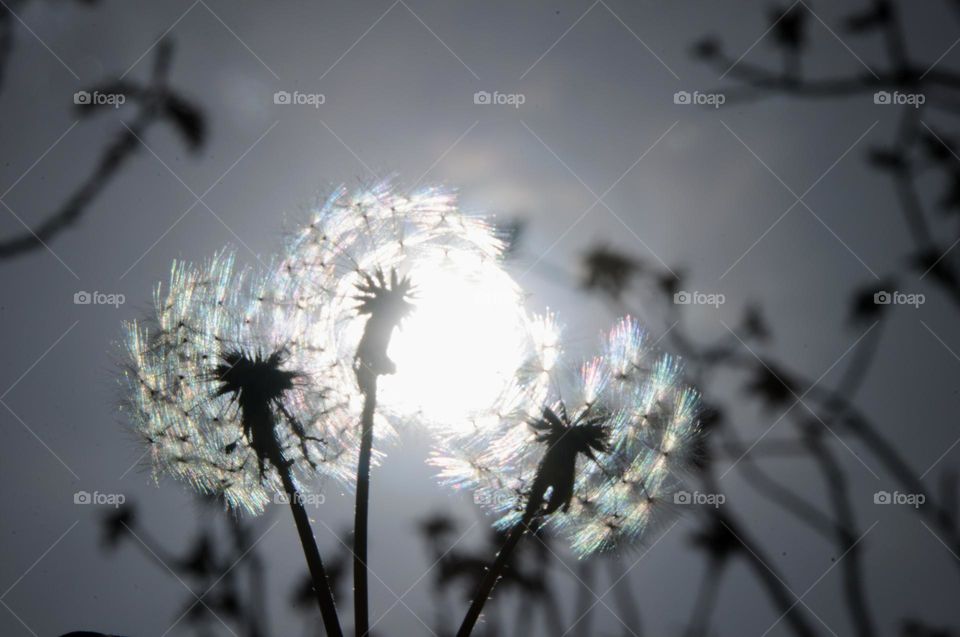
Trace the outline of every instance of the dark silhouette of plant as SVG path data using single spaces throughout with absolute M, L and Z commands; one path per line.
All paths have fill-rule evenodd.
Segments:
M 577 460 L 580 454 L 600 464 L 594 452 L 608 453 L 608 429 L 606 424 L 609 414 L 590 415 L 589 408 L 579 413 L 572 422 L 567 414 L 565 405 L 561 401 L 557 415 L 551 407 L 544 407 L 542 416 L 529 422 L 537 442 L 545 445 L 547 449 L 544 453 L 528 496 L 524 519 L 532 520 L 540 515 L 548 515 L 558 510 L 567 512 L 573 499 Z
M 951 637 L 957 634 L 956 632 L 947 628 L 939 627 L 933 627 L 921 621 L 915 620 L 907 620 L 903 622 L 900 633 L 901 637 Z
M 734 63 L 715 38 L 702 41 L 695 51 L 739 85 L 724 91 L 730 101 L 754 100 L 777 94 L 812 99 L 833 99 L 851 95 L 866 95 L 881 90 L 923 94 L 926 100 L 915 108 L 900 108 L 898 129 L 893 145 L 870 149 L 867 158 L 871 166 L 890 178 L 909 237 L 909 258 L 903 271 L 888 274 L 851 292 L 851 324 L 868 332 L 839 383 L 832 389 L 821 388 L 791 369 L 775 368 L 784 390 L 776 390 L 768 377 L 750 388 L 762 401 L 800 387 L 812 387 L 813 421 L 803 419 L 811 414 L 793 415 L 801 432 L 801 454 L 808 454 L 824 478 L 830 511 L 828 515 L 770 478 L 745 458 L 737 466 L 749 474 L 749 483 L 812 529 L 832 539 L 843 554 L 844 592 L 851 623 L 859 635 L 876 634 L 876 621 L 869 609 L 859 556 L 862 546 L 842 465 L 834 456 L 823 433 L 827 426 L 842 436 L 856 437 L 904 491 L 926 497 L 925 505 L 914 510 L 932 526 L 954 554 L 960 548 L 952 485 L 937 494 L 923 480 L 884 431 L 855 405 L 855 393 L 870 371 L 889 306 L 876 303 L 875 293 L 896 288 L 897 281 L 917 274 L 939 289 L 954 306 L 960 305 L 960 285 L 955 254 L 950 249 L 958 235 L 950 217 L 956 208 L 958 166 L 954 140 L 936 120 L 944 118 L 953 122 L 959 113 L 960 75 L 939 60 L 918 61 L 912 52 L 905 11 L 910 4 L 873 0 L 845 20 L 844 29 L 853 36 L 879 38 L 887 58 L 880 64 L 871 63 L 867 73 L 813 77 L 774 71 L 743 61 Z M 761 378 L 756 361 L 740 352 L 710 361 L 719 369 L 751 369 Z M 934 177 L 945 185 L 938 197 L 928 197 L 917 181 Z M 955 485 L 956 478 L 950 470 L 944 472 L 945 484 Z M 733 454 L 738 458 L 748 450 L 735 442 Z M 947 9 L 960 17 L 960 5 L 952 2 Z M 939 217 L 931 212 L 935 206 L 947 214 Z M 692 340 L 680 334 L 676 338 L 690 344 Z M 917 634 L 927 634 L 926 628 L 916 627 Z M 733 428 L 722 428 L 729 439 Z M 810 12 L 795 4 L 795 10 Z
M 394 330 L 399 327 L 403 319 L 415 309 L 410 300 L 413 296 L 413 287 L 409 278 L 399 278 L 395 269 L 391 269 L 389 283 L 385 278 L 383 271 L 378 268 L 373 277 L 365 273 L 360 274 L 363 280 L 357 287 L 360 294 L 356 297 L 360 302 L 356 313 L 368 317 L 357 351 L 355 361 L 355 370 L 361 390 L 365 395 L 376 392 L 376 376 L 395 373 L 396 365 L 387 355 L 390 338 Z
M 268 461 L 278 473 L 289 501 L 304 550 L 313 581 L 313 588 L 329 635 L 339 634 L 340 628 L 332 592 L 329 587 L 327 573 L 315 542 L 309 520 L 299 491 L 292 477 L 290 468 L 294 461 L 286 458 L 276 435 L 276 412 L 284 415 L 299 441 L 305 461 L 316 467 L 307 447 L 308 440 L 323 444 L 322 438 L 307 435 L 303 427 L 284 407 L 285 394 L 293 389 L 293 382 L 301 373 L 282 369 L 283 352 L 274 352 L 264 359 L 259 353 L 253 356 L 237 351 L 230 351 L 223 355 L 222 362 L 213 369 L 220 385 L 216 395 L 231 395 L 238 402 L 245 440 L 256 453 L 261 476 L 265 474 Z M 227 453 L 239 443 L 235 442 L 228 445 Z
M 253 537 L 253 530 L 246 521 L 226 515 L 223 519 L 226 530 L 214 524 L 204 524 L 194 537 L 191 544 L 181 552 L 170 550 L 155 538 L 146 524 L 141 524 L 134 506 L 127 504 L 102 518 L 103 546 L 110 551 L 118 551 L 124 546 L 130 546 L 139 551 L 162 571 L 190 584 L 192 592 L 186 597 L 182 608 L 176 611 L 175 622 L 187 622 L 202 634 L 208 632 L 210 628 L 228 622 L 248 637 L 264 637 L 268 634 L 264 582 L 263 562 Z M 200 507 L 209 508 L 217 506 L 213 500 L 206 498 L 197 500 Z M 249 575 L 247 586 L 241 584 L 241 568 Z M 228 534 L 233 541 L 224 543 L 219 537 Z
M 488 541 L 477 549 L 464 549 L 458 544 L 451 545 L 453 535 L 460 534 L 462 530 L 455 520 L 446 513 L 438 512 L 423 519 L 419 526 L 420 533 L 428 547 L 433 569 L 433 606 L 436 612 L 436 631 L 438 635 L 453 635 L 448 627 L 446 611 L 452 604 L 447 594 L 456 586 L 464 599 L 469 602 L 490 568 L 489 554 L 499 551 L 510 532 L 493 529 L 488 535 Z M 563 613 L 549 577 L 548 569 L 553 558 L 550 536 L 541 527 L 536 534 L 537 541 L 521 545 L 512 555 L 502 572 L 498 585 L 500 590 L 511 591 L 503 597 L 517 600 L 517 617 L 513 625 L 513 634 L 526 635 L 530 633 L 537 608 L 541 610 L 544 623 L 552 634 L 560 634 L 564 632 Z M 501 634 L 495 622 L 490 620 L 491 609 L 502 598 L 498 596 L 487 603 L 487 634 Z
M 60 208 L 38 225 L 17 236 L 0 240 L 0 259 L 15 257 L 36 249 L 41 249 L 65 230 L 80 220 L 95 198 L 106 188 L 141 147 L 141 142 L 150 127 L 159 122 L 169 122 L 184 139 L 190 151 L 199 152 L 206 139 L 206 120 L 200 109 L 190 101 L 170 88 L 168 81 L 174 46 L 166 39 L 158 44 L 149 85 L 141 86 L 125 81 L 112 82 L 96 89 L 105 92 L 122 94 L 137 103 L 138 113 L 102 152 L 91 175 L 70 195 Z M 103 109 L 103 105 L 89 103 L 77 105 L 81 115 L 86 116 Z M 2 15 L 9 15 L 4 9 Z
M 585 263 L 585 276 L 582 284 L 585 290 L 599 290 L 617 299 L 626 292 L 628 287 L 639 267 L 639 263 L 627 256 L 619 253 L 604 246 L 597 246 L 582 257 Z
M 457 636 L 470 636 L 484 606 L 524 535 L 551 524 L 570 540 L 573 550 L 583 557 L 624 547 L 641 540 L 655 510 L 678 488 L 674 473 L 688 463 L 696 446 L 699 397 L 683 384 L 680 366 L 670 355 L 657 356 L 637 322 L 628 318 L 617 323 L 607 338 L 602 355 L 585 363 L 575 383 L 577 398 L 572 404 L 561 400 L 541 406 L 538 416 L 525 422 L 502 415 L 502 427 L 480 437 L 479 452 L 459 448 L 464 440 L 456 438 L 435 460 L 447 481 L 474 488 L 479 501 L 488 502 L 502 516 L 497 525 L 507 533 L 502 546 L 476 590 Z M 530 431 L 526 441 L 516 429 L 525 427 Z
M 235 255 L 223 252 L 202 267 L 176 263 L 167 294 L 157 297 L 156 320 L 126 325 L 124 380 L 132 424 L 152 452 L 155 469 L 180 477 L 203 492 L 221 497 L 233 508 L 260 513 L 271 495 L 282 494 L 289 503 L 312 578 L 314 591 L 328 635 L 342 634 L 327 576 L 310 525 L 297 475 L 336 474 L 352 459 L 350 435 L 335 429 L 337 420 L 328 417 L 339 408 L 336 399 L 298 341 L 291 306 L 278 305 L 273 279 L 235 268 Z
M 355 358 L 355 369 L 359 386 L 364 397 L 361 425 L 361 439 L 358 466 L 354 534 L 354 594 L 355 632 L 360 637 L 364 637 L 369 634 L 368 586 L 368 538 L 370 471 L 372 458 L 374 417 L 376 409 L 377 378 L 381 375 L 395 373 L 396 367 L 387 354 L 391 334 L 414 308 L 409 301 L 413 286 L 408 278 L 399 278 L 395 269 L 391 269 L 389 284 L 382 270 L 377 269 L 374 276 L 361 272 L 362 282 L 357 287 L 360 293 L 357 314 L 368 316 Z
M 378 451 L 373 444 L 388 432 L 374 431 L 377 416 L 389 424 L 413 421 L 427 425 L 455 427 L 462 423 L 436 423 L 423 413 L 430 405 L 399 405 L 380 396 L 377 383 L 380 376 L 405 372 L 387 355 L 391 338 L 406 316 L 413 320 L 424 305 L 438 305 L 450 288 L 436 283 L 437 272 L 467 287 L 477 281 L 495 281 L 506 299 L 519 299 L 519 292 L 503 271 L 499 258 L 504 247 L 486 221 L 461 214 L 454 193 L 442 188 L 424 188 L 408 194 L 387 181 L 349 191 L 344 188 L 333 190 L 291 238 L 277 270 L 289 300 L 303 311 L 302 322 L 310 327 L 302 333 L 301 346 L 310 350 L 320 366 L 338 374 L 334 388 L 347 399 L 350 416 L 360 423 L 356 479 L 356 498 L 354 540 L 354 630 L 358 636 L 369 632 L 367 543 L 369 519 L 370 470 Z M 413 284 L 417 283 L 416 303 L 412 302 Z M 454 366 L 464 362 L 451 360 Z
M 771 476 L 753 461 L 764 454 L 797 456 L 812 455 L 804 437 L 791 441 L 766 441 L 751 448 L 741 442 L 720 407 L 712 406 L 703 412 L 704 446 L 698 466 L 698 475 L 704 492 L 717 493 L 716 461 L 722 457 L 733 457 L 739 472 L 758 493 L 832 541 L 837 541 L 839 552 L 849 551 L 861 533 L 855 530 L 842 478 L 822 455 L 819 465 L 822 470 L 831 469 L 826 478 L 831 490 L 843 491 L 832 502 L 847 514 L 836 519 Z M 784 410 L 804 388 L 813 385 L 812 380 L 778 362 L 756 359 L 734 335 L 704 345 L 688 334 L 673 298 L 673 287 L 663 285 L 664 278 L 673 276 L 651 264 L 643 264 L 636 279 L 627 283 L 632 288 L 653 290 L 656 307 L 663 308 L 664 320 L 674 326 L 665 338 L 688 362 L 695 382 L 709 391 L 713 377 L 727 369 L 747 374 L 745 393 L 763 407 Z M 698 510 L 704 526 L 695 543 L 706 550 L 707 564 L 685 635 L 709 635 L 711 613 L 720 589 L 720 581 L 732 556 L 745 560 L 792 632 L 798 635 L 815 635 L 819 633 L 785 586 L 781 575 L 770 570 L 771 562 L 747 526 L 727 506 L 722 510 Z M 855 554 L 853 561 L 841 565 L 845 572 L 847 598 L 856 609 L 852 614 L 860 635 L 872 627 L 864 608 L 863 583 Z M 746 341 L 768 342 L 773 336 L 757 305 L 748 305 L 736 331 Z M 853 364 L 844 383 L 835 390 L 814 389 L 810 394 L 852 396 L 866 368 L 861 364 Z M 623 297 L 598 290 L 616 312 L 633 311 L 632 305 Z M 830 411 L 821 411 L 818 417 L 829 426 L 833 426 Z M 876 342 L 867 342 L 862 350 L 869 353 Z
M 803 2 L 771 12 L 771 40 L 785 56 L 782 69 L 771 70 L 726 56 L 718 38 L 705 38 L 694 47 L 694 52 L 741 86 L 722 90 L 729 103 L 779 95 L 821 99 L 886 90 L 924 92 L 928 101 L 919 108 L 904 108 L 895 145 L 871 150 L 868 159 L 874 167 L 891 178 L 912 243 L 906 270 L 889 274 L 851 291 L 850 323 L 864 335 L 839 383 L 828 389 L 771 354 L 757 359 L 745 346 L 772 345 L 774 335 L 759 306 L 749 304 L 730 335 L 705 344 L 690 333 L 672 296 L 684 283 L 678 267 L 669 271 L 634 255 L 598 245 L 584 256 L 580 275 L 545 262 L 544 272 L 570 284 L 576 283 L 607 301 L 614 313 L 635 313 L 657 307 L 669 328 L 665 340 L 687 360 L 695 383 L 711 392 L 713 379 L 728 372 L 745 376 L 744 395 L 711 397 L 716 400 L 749 401 L 781 412 L 803 394 L 808 411 L 797 409 L 788 418 L 796 422 L 798 435 L 776 439 L 772 435 L 751 445 L 742 441 L 720 404 L 712 405 L 704 414 L 704 445 L 698 476 L 707 492 L 716 492 L 718 460 L 732 458 L 749 488 L 834 545 L 841 562 L 843 600 L 855 635 L 878 634 L 878 621 L 868 602 L 869 580 L 863 575 L 861 540 L 866 530 L 858 526 L 841 454 L 832 450 L 836 437 L 824 435 L 828 428 L 843 438 L 856 438 L 905 492 L 923 495 L 927 503 L 915 510 L 956 554 L 960 550 L 956 512 L 957 472 L 944 470 L 939 491 L 930 488 L 878 425 L 856 405 L 856 393 L 871 368 L 889 306 L 876 303 L 874 293 L 892 289 L 910 273 L 923 275 L 955 305 L 960 297 L 955 254 L 949 249 L 957 237 L 952 215 L 959 199 L 956 143 L 945 127 L 923 117 L 958 115 L 960 77 L 945 66 L 917 61 L 909 54 L 901 4 L 875 0 L 845 21 L 849 33 L 881 36 L 887 50 L 888 68 L 869 74 L 807 78 L 800 61 L 809 49 L 809 10 Z M 734 559 L 744 560 L 793 634 L 814 635 L 821 632 L 784 584 L 782 575 L 771 573 L 767 556 L 745 522 L 728 506 L 722 511 L 698 511 L 702 526 L 695 543 L 705 551 L 707 565 L 685 635 L 710 635 L 712 613 L 727 565 Z M 756 462 L 763 457 L 807 459 L 825 482 L 826 506 L 810 501 Z M 916 181 L 938 175 L 945 188 L 930 203 Z M 903 635 L 949 634 L 910 620 L 903 625 Z M 933 217 L 934 206 L 946 212 L 947 217 Z M 943 231 L 941 219 L 951 220 Z

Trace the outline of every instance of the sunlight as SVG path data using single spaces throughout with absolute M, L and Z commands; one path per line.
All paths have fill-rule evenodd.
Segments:
M 415 311 L 393 336 L 388 354 L 397 363 L 397 373 L 380 379 L 381 397 L 390 408 L 406 414 L 422 413 L 426 420 L 454 428 L 465 426 L 470 415 L 479 413 L 493 404 L 510 381 L 524 354 L 524 318 L 516 285 L 509 276 L 493 264 L 471 263 L 472 267 L 452 267 L 448 260 L 445 264 L 423 263 L 409 272 L 416 288 Z

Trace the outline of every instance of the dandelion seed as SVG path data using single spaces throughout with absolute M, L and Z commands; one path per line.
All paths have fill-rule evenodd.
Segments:
M 171 474 L 202 492 L 221 496 L 230 508 L 259 514 L 275 493 L 284 493 L 280 472 L 289 469 L 296 485 L 302 478 L 331 477 L 348 482 L 355 456 L 351 448 L 351 436 L 343 421 L 334 417 L 338 399 L 325 379 L 329 372 L 318 365 L 289 326 L 295 325 L 290 308 L 268 302 L 275 290 L 275 281 L 237 267 L 233 252 L 221 252 L 203 266 L 175 262 L 167 289 L 158 286 L 155 296 L 155 317 L 124 325 L 123 378 L 125 405 L 133 426 L 148 446 L 156 475 Z
M 625 317 L 610 331 L 602 355 L 585 362 L 570 389 L 557 390 L 550 400 L 537 403 L 535 394 L 527 394 L 521 408 L 501 417 L 499 425 L 477 433 L 472 441 L 452 435 L 433 458 L 443 480 L 457 487 L 472 489 L 476 500 L 500 516 L 494 526 L 507 533 L 505 543 L 478 588 L 457 635 L 468 637 L 512 554 L 526 532 L 548 527 L 567 540 L 574 553 L 581 557 L 628 547 L 640 541 L 661 507 L 678 487 L 678 474 L 689 463 L 697 433 L 698 394 L 682 384 L 680 366 L 672 356 L 655 356 L 640 325 Z M 525 418 L 519 417 L 533 406 L 539 410 Z
M 305 309 L 303 331 L 305 341 L 339 373 L 340 386 L 355 397 L 352 408 L 357 415 L 362 410 L 354 364 L 373 349 L 383 350 L 370 363 L 383 371 L 378 380 L 378 411 L 384 418 L 377 428 L 379 438 L 391 434 L 389 423 L 416 422 L 443 429 L 470 427 L 470 422 L 496 410 L 524 365 L 533 326 L 523 307 L 521 290 L 503 268 L 500 257 L 505 247 L 492 226 L 479 217 L 465 215 L 458 209 L 455 192 L 440 188 L 426 188 L 407 194 L 388 181 L 354 191 L 338 188 L 317 206 L 289 243 L 280 270 L 291 280 L 289 301 Z M 358 313 L 358 296 L 370 296 L 370 285 L 387 289 L 393 276 L 411 285 L 416 295 L 404 318 L 375 349 L 370 341 L 362 343 L 370 312 Z
M 524 407 L 501 418 L 498 425 L 477 433 L 473 440 L 451 436 L 432 458 L 443 482 L 475 492 L 475 499 L 497 514 L 496 527 L 507 530 L 536 520 L 567 540 L 575 554 L 581 557 L 628 547 L 642 540 L 648 527 L 680 487 L 680 476 L 689 465 L 698 433 L 699 394 L 682 382 L 682 368 L 675 357 L 655 352 L 639 324 L 629 317 L 618 322 L 608 335 L 601 355 L 584 363 L 569 388 L 554 389 L 552 397 L 536 406 L 532 395 L 525 396 Z
M 333 477 L 347 481 L 356 456 L 351 430 L 337 414 L 343 409 L 332 383 L 325 382 L 330 370 L 319 365 L 298 332 L 300 307 L 274 301 L 290 297 L 279 280 L 237 268 L 233 252 L 221 252 L 203 266 L 175 262 L 168 289 L 157 288 L 155 299 L 156 316 L 144 322 L 125 324 L 123 379 L 131 423 L 149 447 L 156 475 L 169 473 L 205 493 L 222 497 L 230 508 L 259 514 L 274 494 L 284 493 L 290 506 L 313 582 L 313 588 L 328 636 L 343 637 L 327 576 L 300 495 L 300 478 Z
M 391 433 L 387 423 L 418 421 L 442 430 L 461 430 L 496 422 L 495 416 L 507 407 L 525 373 L 523 355 L 530 342 L 530 321 L 522 309 L 520 290 L 503 269 L 499 260 L 504 247 L 489 224 L 458 212 L 454 193 L 440 189 L 424 189 L 407 196 L 387 182 L 351 193 L 341 188 L 328 197 L 291 241 L 279 272 L 290 284 L 286 302 L 304 310 L 303 340 L 328 369 L 339 373 L 338 392 L 351 398 L 349 407 L 359 423 L 359 452 L 357 461 L 354 562 L 354 629 L 360 636 L 368 633 L 367 538 L 370 476 L 375 430 L 379 439 Z

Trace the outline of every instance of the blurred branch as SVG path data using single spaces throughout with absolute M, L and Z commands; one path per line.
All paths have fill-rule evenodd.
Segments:
M 151 562 L 182 583 L 189 580 L 193 584 L 181 610 L 177 611 L 177 622 L 184 620 L 203 634 L 212 619 L 217 618 L 217 625 L 225 625 L 221 616 L 227 618 L 249 637 L 266 637 L 266 602 L 262 561 L 251 540 L 251 529 L 246 522 L 233 518 L 226 522 L 234 541 L 230 550 L 220 554 L 217 549 L 223 546 L 216 541 L 217 531 L 211 526 L 198 531 L 189 547 L 181 553 L 174 553 L 153 537 L 148 528 L 140 522 L 132 505 L 127 505 L 103 517 L 103 542 L 106 548 L 114 550 L 126 539 Z M 245 589 L 240 586 L 234 569 L 241 560 L 245 560 L 250 574 L 249 586 Z M 203 507 L 210 504 L 209 500 L 199 499 Z
M 847 605 L 856 634 L 860 637 L 871 637 L 876 634 L 866 597 L 862 560 L 861 541 L 865 535 L 855 535 L 853 530 L 857 528 L 854 511 L 849 495 L 849 484 L 842 469 L 821 438 L 823 434 L 819 423 L 811 423 L 808 439 L 812 455 L 820 464 L 825 479 L 826 489 L 839 523 L 836 525 L 837 543 L 840 549 L 842 559 L 840 563 L 843 574 L 843 582 Z
M 121 94 L 138 102 L 138 113 L 131 124 L 126 126 L 103 151 L 92 174 L 76 188 L 58 210 L 37 226 L 17 236 L 0 240 L 0 259 L 12 258 L 43 247 L 82 218 L 92 203 L 109 185 L 138 150 L 147 130 L 155 124 L 164 121 L 171 123 L 184 139 L 191 151 L 199 151 L 206 138 L 205 119 L 200 110 L 183 97 L 169 89 L 167 82 L 172 55 L 172 45 L 164 40 L 158 45 L 150 85 L 142 87 L 120 81 L 101 87 L 104 93 Z M 90 103 L 77 105 L 84 116 L 110 106 Z

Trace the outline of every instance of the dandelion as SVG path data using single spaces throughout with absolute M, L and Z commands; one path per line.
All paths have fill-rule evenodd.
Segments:
M 348 398 L 348 410 L 360 423 L 360 446 L 357 466 L 354 555 L 355 630 L 359 636 L 368 633 L 367 600 L 367 537 L 370 470 L 375 442 L 390 436 L 398 424 L 416 421 L 439 430 L 468 430 L 489 422 L 511 396 L 521 376 L 532 323 L 523 310 L 520 290 L 502 267 L 500 257 L 505 245 L 483 219 L 461 214 L 452 191 L 429 187 L 406 195 L 386 181 L 354 192 L 339 188 L 324 200 L 291 240 L 278 273 L 289 282 L 289 300 L 304 311 L 303 337 L 325 368 L 332 370 L 340 393 Z
M 501 255 L 505 245 L 485 219 L 460 212 L 454 192 L 441 188 L 425 188 L 405 194 L 388 181 L 351 191 L 341 187 L 322 200 L 293 234 L 281 263 L 281 274 L 291 280 L 292 302 L 305 309 L 303 330 L 306 341 L 322 349 L 326 364 L 339 372 L 339 383 L 359 400 L 355 363 L 374 305 L 365 299 L 377 288 L 389 288 L 392 275 L 410 284 L 403 296 L 410 305 L 401 320 L 389 321 L 391 329 L 371 329 L 363 348 L 369 353 L 373 333 L 384 336 L 377 346 L 384 361 L 372 361 L 375 367 L 389 359 L 387 373 L 378 373 L 378 410 L 383 416 L 383 427 L 378 427 L 378 438 L 387 438 L 399 422 L 418 422 L 434 428 L 456 427 L 495 405 L 523 362 L 530 324 L 523 307 L 523 293 L 502 266 Z
M 507 539 L 475 596 L 458 635 L 469 635 L 505 564 L 525 533 L 545 526 L 566 540 L 579 558 L 626 548 L 639 543 L 662 509 L 667 508 L 696 447 L 699 395 L 683 383 L 680 363 L 669 354 L 656 354 L 640 324 L 630 318 L 621 319 L 608 334 L 601 355 L 584 363 L 569 388 L 561 388 L 559 378 L 545 402 L 520 400 L 520 408 L 502 416 L 499 426 L 476 434 L 473 440 L 452 435 L 432 458 L 445 482 L 474 492 L 475 500 L 499 515 L 494 526 L 508 532 Z
M 291 328 L 298 324 L 295 306 L 272 303 L 285 295 L 275 279 L 238 268 L 233 252 L 224 251 L 202 266 L 175 262 L 167 289 L 157 286 L 154 317 L 124 325 L 122 379 L 130 421 L 149 449 L 156 476 L 170 474 L 204 493 L 221 497 L 229 508 L 254 514 L 261 512 L 272 497 L 289 501 L 314 583 L 314 588 L 329 635 L 342 635 L 322 563 L 301 498 L 302 480 L 317 477 L 347 480 L 355 455 L 350 430 L 337 429 L 338 398 L 325 370 Z

